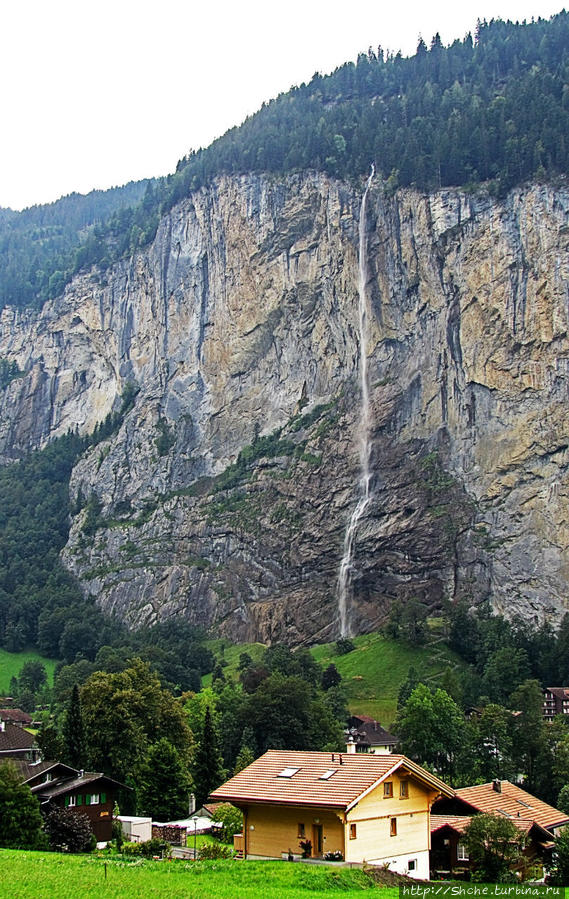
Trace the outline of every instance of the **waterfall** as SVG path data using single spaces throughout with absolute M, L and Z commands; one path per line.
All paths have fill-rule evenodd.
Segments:
M 368 276 L 366 234 L 366 211 L 367 197 L 375 171 L 373 164 L 361 202 L 359 222 L 359 267 L 358 278 L 359 348 L 361 399 L 358 433 L 360 468 L 359 491 L 360 497 L 353 511 L 344 535 L 343 550 L 338 581 L 338 609 L 340 625 L 340 633 L 342 637 L 351 636 L 351 625 L 349 603 L 349 595 L 351 580 L 353 553 L 358 525 L 371 500 L 370 485 L 370 454 L 371 450 L 370 431 L 371 416 L 369 394 L 367 348 L 367 286 Z

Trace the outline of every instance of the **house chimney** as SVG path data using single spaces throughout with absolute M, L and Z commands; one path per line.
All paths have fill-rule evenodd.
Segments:
M 492 782 L 492 787 L 495 792 L 500 793 L 502 792 L 501 787 L 501 781 L 497 779 Z
M 352 736 L 351 738 L 351 735 L 347 743 L 347 753 L 350 754 L 355 754 L 356 752 L 356 745 Z

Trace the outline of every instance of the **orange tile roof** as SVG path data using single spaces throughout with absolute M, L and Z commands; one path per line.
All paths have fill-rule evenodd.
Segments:
M 472 816 L 448 816 L 430 815 L 430 826 L 432 834 L 446 826 L 450 827 L 458 833 L 463 833 L 472 820 Z M 535 821 L 527 819 L 515 818 L 511 821 L 518 829 L 524 833 L 528 833 L 534 825 Z
M 519 817 L 532 820 L 546 829 L 569 820 L 568 816 L 563 812 L 551 806 L 507 780 L 501 782 L 501 793 L 495 790 L 492 783 L 457 789 L 455 795 L 481 812 L 501 814 L 514 820 Z
M 211 793 L 210 800 L 215 801 L 279 803 L 289 805 L 309 805 L 347 809 L 369 790 L 399 768 L 411 776 L 447 796 L 454 796 L 454 791 L 436 777 L 401 755 L 347 754 L 324 752 L 308 752 L 281 750 L 270 750 L 241 772 Z M 287 768 L 299 768 L 291 777 L 278 776 Z M 321 779 L 324 774 L 333 769 L 333 775 L 328 779 Z

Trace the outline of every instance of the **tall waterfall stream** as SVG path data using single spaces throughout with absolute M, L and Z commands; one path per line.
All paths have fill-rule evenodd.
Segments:
M 358 426 L 359 457 L 360 461 L 359 500 L 352 513 L 344 535 L 343 550 L 338 581 L 338 608 L 341 637 L 351 637 L 352 628 L 350 602 L 354 547 L 359 523 L 371 500 L 370 483 L 371 479 L 370 464 L 371 443 L 370 438 L 371 415 L 369 393 L 367 347 L 367 329 L 368 309 L 367 288 L 368 276 L 366 230 L 366 212 L 367 198 L 375 171 L 373 164 L 361 202 L 359 222 L 359 270 L 358 275 L 359 351 L 361 394 L 360 416 Z

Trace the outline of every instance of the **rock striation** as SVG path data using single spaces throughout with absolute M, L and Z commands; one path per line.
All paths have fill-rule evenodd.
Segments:
M 336 587 L 344 534 L 358 491 L 358 219 L 362 190 L 312 173 L 279 180 L 252 175 L 222 179 L 182 201 L 161 221 L 154 244 L 108 270 L 78 275 L 61 298 L 36 313 L 1 312 L 0 353 L 26 372 L 0 393 L 0 453 L 6 463 L 73 427 L 87 433 L 117 407 L 127 384 L 139 388 L 135 403 L 116 434 L 86 453 L 74 470 L 70 487 L 77 506 L 63 560 L 101 606 L 133 626 L 179 615 L 235 639 L 302 642 L 336 638 L 339 628 Z M 389 197 L 379 183 L 369 190 L 366 227 L 371 314 L 368 333 L 373 497 L 358 528 L 350 615 L 356 632 L 378 627 L 394 598 L 416 597 L 434 609 L 447 597 L 489 602 L 507 616 L 557 622 L 568 607 L 569 555 L 568 445 L 569 190 L 539 185 L 512 192 L 504 201 L 447 189 L 428 196 L 407 189 Z

